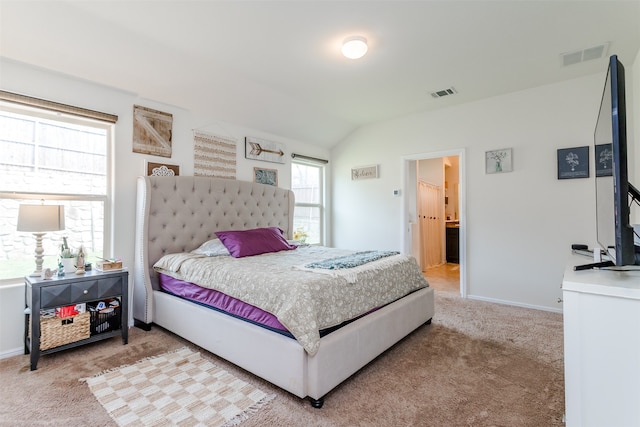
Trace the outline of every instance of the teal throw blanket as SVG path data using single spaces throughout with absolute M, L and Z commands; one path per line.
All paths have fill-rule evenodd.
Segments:
M 310 263 L 305 265 L 306 268 L 312 268 L 332 270 L 346 269 L 355 267 L 387 257 L 400 254 L 396 251 L 365 251 L 363 252 L 357 252 L 353 254 Z

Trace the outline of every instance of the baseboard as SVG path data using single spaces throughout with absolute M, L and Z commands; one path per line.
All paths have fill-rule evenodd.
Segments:
M 545 306 L 539 306 L 527 304 L 511 301 L 497 299 L 484 297 L 475 295 L 467 295 L 468 300 L 469 299 L 487 302 L 505 305 L 513 306 L 544 311 L 562 314 L 563 312 L 562 308 L 557 309 Z
M 17 348 L 6 351 L 0 353 L 0 359 L 3 359 L 20 355 L 24 355 L 24 348 L 22 347 L 18 347 L 20 348 Z

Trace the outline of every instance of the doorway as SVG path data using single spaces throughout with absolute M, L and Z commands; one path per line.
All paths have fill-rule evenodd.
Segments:
M 459 293 L 462 297 L 466 297 L 466 293 L 465 186 L 464 149 L 430 153 L 425 153 L 404 157 L 403 169 L 405 180 L 403 225 L 404 229 L 404 250 L 416 258 L 429 282 L 437 290 Z

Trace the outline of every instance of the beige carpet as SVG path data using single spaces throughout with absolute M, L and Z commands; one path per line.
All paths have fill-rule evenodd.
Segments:
M 186 347 L 175 351 L 144 359 L 132 365 L 120 367 L 90 378 L 84 379 L 94 395 L 119 426 L 226 426 L 235 425 L 246 419 L 274 397 L 241 380 L 203 358 Z
M 131 329 L 129 344 L 125 346 L 116 338 L 63 352 L 40 357 L 37 371 L 29 371 L 28 355 L 0 360 L 0 426 L 35 425 L 112 426 L 116 425 L 90 391 L 87 385 L 79 380 L 116 367 L 187 346 L 240 379 L 270 394 L 276 394 L 274 399 L 244 422 L 244 426 L 562 426 L 564 403 L 562 316 L 558 314 L 462 299 L 450 293 L 436 292 L 436 313 L 432 325 L 423 326 L 328 394 L 323 409 L 314 409 L 308 403 L 158 328 L 145 332 L 135 328 Z

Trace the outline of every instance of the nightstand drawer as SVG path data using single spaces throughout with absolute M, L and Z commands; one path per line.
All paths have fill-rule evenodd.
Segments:
M 89 301 L 99 298 L 99 291 L 98 280 L 89 280 L 75 283 L 41 287 L 40 292 L 40 296 L 41 308 L 48 308 L 68 305 L 72 303 Z
M 102 278 L 98 280 L 98 298 L 115 297 L 123 294 L 123 280 L 121 275 L 116 277 L 106 278 Z

